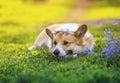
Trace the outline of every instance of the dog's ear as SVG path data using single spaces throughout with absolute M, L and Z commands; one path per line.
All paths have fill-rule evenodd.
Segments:
M 79 39 L 84 37 L 84 36 L 87 31 L 87 25 L 84 24 L 80 26 L 79 27 L 74 33 L 74 35 L 76 38 L 80 38 Z
M 53 33 L 48 29 L 46 29 L 46 32 L 48 36 L 52 39 L 53 39 Z

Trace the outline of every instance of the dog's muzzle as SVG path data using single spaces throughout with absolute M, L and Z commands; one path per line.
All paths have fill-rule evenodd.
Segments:
M 60 52 L 57 48 L 53 53 L 54 55 L 58 57 L 60 53 Z M 73 51 L 72 50 L 68 50 L 67 52 L 66 50 L 66 55 L 72 55 L 73 53 Z

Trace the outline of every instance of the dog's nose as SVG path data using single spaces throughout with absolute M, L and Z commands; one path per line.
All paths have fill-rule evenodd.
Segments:
M 60 52 L 59 51 L 57 48 L 53 53 L 55 56 L 58 56 Z

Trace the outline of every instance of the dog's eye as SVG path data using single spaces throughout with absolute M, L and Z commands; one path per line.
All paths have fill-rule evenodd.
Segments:
M 64 40 L 63 44 L 66 45 L 69 43 L 68 41 Z
M 55 46 L 57 43 L 57 41 L 54 41 Z

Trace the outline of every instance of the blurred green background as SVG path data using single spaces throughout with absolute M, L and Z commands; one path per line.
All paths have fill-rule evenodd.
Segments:
M 114 0 L 1 0 L 0 3 L 0 42 L 7 43 L 23 43 L 28 42 L 25 40 L 28 40 L 32 42 L 34 41 L 36 36 L 44 27 L 45 26 L 56 23 L 63 23 L 76 22 L 80 23 L 84 22 L 89 21 L 88 24 L 92 21 L 106 20 L 117 19 L 120 17 L 120 0 L 112 1 Z M 23 37 L 24 40 L 21 40 L 18 36 Z M 30 36 L 32 33 L 32 37 Z M 104 22 L 100 22 L 103 23 L 104 25 Z
M 118 18 L 120 15 L 120 0 L 84 0 L 1 0 L 0 3 L 0 25 L 7 25 L 11 24 L 16 25 L 27 26 L 31 27 L 40 25 L 44 25 L 53 23 L 64 22 L 79 22 L 89 20 L 107 19 L 112 18 Z

